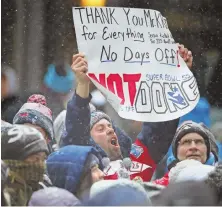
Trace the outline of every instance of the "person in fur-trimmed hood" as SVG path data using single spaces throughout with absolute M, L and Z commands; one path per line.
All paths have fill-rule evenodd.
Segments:
M 48 148 L 46 142 L 40 132 L 34 128 L 29 126 L 21 125 L 12 125 L 1 132 L 1 158 L 4 162 L 9 168 L 8 181 L 6 184 L 5 189 L 10 196 L 12 206 L 26 206 L 33 192 L 41 188 L 38 182 L 43 182 L 44 177 L 45 165 L 45 160 L 48 153 Z
M 131 139 L 124 132 L 114 125 L 110 117 L 106 114 L 100 111 L 94 111 L 91 114 L 89 104 L 91 97 L 89 90 L 90 80 L 86 74 L 88 70 L 87 60 L 85 58 L 83 54 L 77 54 L 73 56 L 72 69 L 75 72 L 77 84 L 76 91 L 72 98 L 69 102 L 67 107 L 65 132 L 64 133 L 61 140 L 60 145 L 63 146 L 75 144 L 76 145 L 91 145 L 97 148 L 104 157 L 108 156 L 111 161 L 108 166 L 104 169 L 105 179 L 117 179 L 120 177 L 126 177 L 132 179 L 139 177 L 144 181 L 150 181 L 157 164 L 165 155 L 171 143 L 177 127 L 178 125 L 178 119 L 170 121 L 155 123 L 143 123 L 143 129 L 132 146 Z M 192 65 L 192 53 L 181 45 L 179 47 L 179 52 L 189 67 Z M 130 158 L 133 163 L 123 162 L 123 158 Z
M 197 123 L 190 121 L 186 121 L 178 128 L 173 140 L 172 145 L 173 152 L 174 156 L 174 167 L 178 162 L 189 159 L 193 159 L 198 161 L 202 163 L 202 164 L 213 165 L 218 161 L 218 150 L 215 139 L 213 135 L 207 127 L 202 124 Z M 166 186 L 169 184 L 169 173 L 166 173 L 164 177 L 160 179 L 155 180 L 154 183 Z M 172 163 L 168 166 L 173 167 Z

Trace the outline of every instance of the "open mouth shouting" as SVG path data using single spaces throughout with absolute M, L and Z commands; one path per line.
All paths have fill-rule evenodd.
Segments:
M 118 141 L 116 136 L 114 136 L 111 138 L 111 142 L 110 142 L 113 146 L 118 147 L 119 147 Z

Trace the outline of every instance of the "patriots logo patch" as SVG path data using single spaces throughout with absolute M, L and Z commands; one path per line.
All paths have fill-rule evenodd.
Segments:
M 134 155 L 136 158 L 139 158 L 144 151 L 143 148 L 137 145 L 133 144 L 131 150 L 130 154 Z

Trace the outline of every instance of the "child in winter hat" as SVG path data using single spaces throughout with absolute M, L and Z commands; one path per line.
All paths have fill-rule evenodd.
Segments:
M 12 205 L 21 206 L 25 206 L 30 198 L 33 191 L 40 189 L 39 188 L 39 182 L 43 181 L 43 177 L 45 169 L 45 160 L 48 153 L 48 148 L 45 140 L 40 132 L 34 128 L 29 126 L 21 125 L 14 125 L 4 129 L 1 133 L 1 155 L 2 160 L 6 163 L 10 170 L 9 173 L 9 181 L 7 184 L 6 189 L 9 193 L 11 198 Z
M 43 135 L 43 136 L 46 140 L 47 141 L 50 152 L 51 152 L 54 144 L 56 143 L 54 137 L 53 127 L 52 116 L 52 112 L 47 106 L 46 100 L 44 96 L 42 95 L 36 94 L 32 94 L 28 99 L 27 103 L 24 104 L 15 116 L 13 120 L 13 124 L 28 124 L 38 129 Z

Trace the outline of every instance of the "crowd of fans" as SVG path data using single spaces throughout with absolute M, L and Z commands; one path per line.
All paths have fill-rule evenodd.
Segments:
M 132 140 L 127 134 L 115 124 L 111 117 L 103 111 L 97 109 L 91 102 L 92 97 L 90 93 L 90 80 L 87 75 L 88 64 L 83 54 L 77 54 L 73 56 L 71 68 L 66 67 L 69 75 L 67 84 L 62 90 L 68 92 L 72 86 L 71 81 L 76 81 L 75 91 L 67 104 L 66 110 L 60 105 L 51 103 L 56 101 L 55 97 L 44 94 L 25 94 L 21 97 L 16 96 L 13 86 L 7 72 L 9 68 L 3 68 L 2 75 L 1 160 L 1 196 L 2 206 L 71 206 L 84 205 L 95 206 L 130 205 L 169 205 L 174 206 L 187 205 L 222 205 L 222 169 L 219 144 L 221 140 L 222 132 L 218 127 L 216 135 L 204 124 L 189 120 L 179 124 L 179 119 L 162 122 L 142 122 L 142 128 L 136 139 Z M 167 171 L 162 178 L 156 179 L 154 175 L 158 164 L 166 155 L 172 144 L 172 153 L 167 162 Z M 63 76 L 54 66 L 49 70 L 54 76 L 47 75 L 44 80 L 47 86 L 52 88 L 58 92 L 58 86 L 49 78 Z M 181 44 L 178 52 L 191 70 L 193 60 L 191 52 Z M 53 111 L 58 111 L 55 116 Z M 69 74 L 71 69 L 73 75 Z M 61 84 L 66 84 L 64 80 Z

